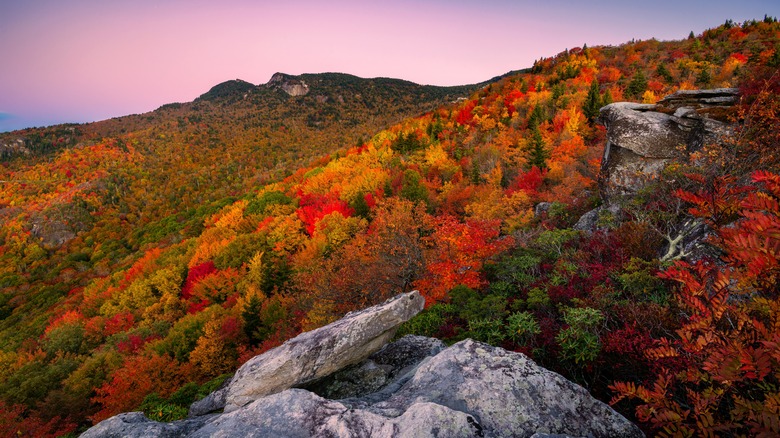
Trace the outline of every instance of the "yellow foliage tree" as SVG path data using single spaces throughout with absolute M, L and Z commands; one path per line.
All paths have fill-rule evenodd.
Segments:
M 218 320 L 212 320 L 206 323 L 203 334 L 197 341 L 196 346 L 190 354 L 190 361 L 196 368 L 202 377 L 208 379 L 235 370 L 237 355 L 235 348 L 231 348 L 220 335 L 221 322 Z
M 498 185 L 492 187 L 485 185 L 478 192 L 474 197 L 474 201 L 465 207 L 465 211 L 470 218 L 481 221 L 498 220 L 502 221 L 502 227 L 505 232 L 511 232 L 528 224 L 533 217 L 532 204 L 530 199 L 524 191 L 519 190 L 509 195 L 505 195 Z

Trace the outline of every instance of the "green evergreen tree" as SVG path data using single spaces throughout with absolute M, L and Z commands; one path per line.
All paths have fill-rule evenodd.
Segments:
M 553 103 L 557 103 L 558 99 L 564 95 L 566 90 L 565 88 L 565 84 L 564 82 L 560 82 L 552 87 L 552 95 L 551 99 Z
M 640 98 L 647 88 L 647 81 L 646 77 L 643 72 L 640 70 L 635 73 L 627 87 L 625 92 L 626 96 L 631 97 Z
M 780 67 L 780 46 L 776 47 L 775 47 L 773 55 L 768 59 L 767 64 L 770 67 L 776 67 L 774 68 Z
M 587 119 L 589 124 L 592 125 L 599 114 L 599 110 L 602 105 L 602 100 L 599 91 L 599 85 L 598 80 L 594 79 L 591 83 L 588 94 L 582 108 L 584 114 Z
M 709 70 L 709 68 L 705 67 L 703 67 L 696 79 L 696 84 L 699 86 L 705 87 L 710 85 L 712 80 Z
M 538 125 L 531 125 L 530 132 L 529 156 L 528 163 L 530 167 L 534 166 L 542 170 L 548 169 L 546 162 L 549 157 L 549 153 L 546 149 L 544 140 L 539 129 Z
M 665 65 L 666 64 L 661 63 L 657 66 L 656 71 L 656 75 L 660 77 L 667 83 L 671 83 L 673 82 L 673 78 L 670 72 Z
M 351 208 L 355 211 L 355 216 L 361 217 L 366 219 L 370 219 L 371 211 L 369 206 L 365 198 L 366 194 L 360 194 L 349 204 Z
M 251 345 L 257 345 L 264 340 L 258 338 L 258 331 L 262 326 L 262 322 L 260 318 L 260 313 L 262 306 L 262 302 L 258 296 L 252 296 L 242 312 L 241 315 L 244 322 L 243 327 L 244 332 L 249 339 Z
M 403 183 L 400 194 L 404 198 L 414 202 L 418 202 L 422 201 L 427 203 L 428 199 L 427 191 L 422 182 L 422 177 L 416 170 L 408 169 L 404 172 Z
M 543 109 L 541 105 L 536 105 L 532 111 L 528 121 L 529 128 L 533 126 L 538 126 L 547 119 Z
M 605 106 L 610 104 L 613 103 L 613 98 L 610 89 L 607 89 L 602 97 L 602 106 Z

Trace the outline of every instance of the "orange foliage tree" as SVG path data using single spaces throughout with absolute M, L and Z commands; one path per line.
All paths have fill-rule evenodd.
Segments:
M 471 221 L 461 222 L 450 214 L 434 218 L 434 234 L 426 239 L 428 253 L 426 271 L 422 278 L 415 282 L 415 287 L 419 289 L 426 299 L 426 306 L 444 300 L 451 289 L 459 284 L 474 288 L 479 288 L 486 283 L 481 271 L 483 264 L 492 257 L 513 245 L 513 239 L 508 236 L 500 236 L 500 221 Z
M 102 386 L 96 389 L 96 394 L 93 401 L 101 405 L 102 409 L 91 418 L 95 423 L 116 414 L 134 409 L 140 405 L 146 395 L 155 392 L 163 397 L 167 397 L 177 389 L 192 379 L 194 373 L 191 364 L 181 364 L 167 355 L 150 354 L 145 356 L 132 356 L 126 359 L 122 367 L 112 373 L 111 378 Z

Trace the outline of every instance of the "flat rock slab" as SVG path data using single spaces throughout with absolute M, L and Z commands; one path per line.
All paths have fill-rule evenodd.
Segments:
M 389 342 L 400 325 L 421 311 L 424 305 L 424 300 L 417 290 L 409 293 L 399 295 L 382 304 L 348 314 L 338 321 L 310 332 L 306 332 L 263 354 L 255 357 L 239 368 L 226 389 L 224 411 L 230 412 L 257 399 L 328 375 L 363 360 Z

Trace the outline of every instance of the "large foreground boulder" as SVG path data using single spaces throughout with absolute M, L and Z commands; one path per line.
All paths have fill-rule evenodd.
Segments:
M 173 436 L 202 437 L 222 436 L 265 437 L 527 437 L 537 436 L 604 437 L 642 437 L 639 429 L 604 403 L 594 399 L 581 387 L 552 372 L 540 367 L 523 355 L 466 339 L 416 364 L 405 363 L 393 368 L 395 372 L 406 369 L 405 373 L 376 392 L 339 400 L 328 399 L 308 390 L 293 388 L 263 397 L 228 413 L 207 415 L 170 423 L 158 423 L 147 419 L 140 413 L 121 414 L 100 423 L 85 433 L 84 437 L 132 437 Z M 398 342 L 417 359 L 437 341 L 426 342 L 424 338 L 407 338 Z M 423 350 L 409 351 L 409 345 L 422 346 Z M 366 362 L 381 361 L 379 353 Z M 323 391 L 331 391 L 335 388 L 319 388 Z
M 209 413 L 170 423 L 157 423 L 138 413 L 122 414 L 103 421 L 86 432 L 83 437 L 139 437 L 166 436 L 211 437 L 215 436 L 270 437 L 524 437 L 558 436 L 587 437 L 642 437 L 638 428 L 605 404 L 591 397 L 586 390 L 555 373 L 538 366 L 526 356 L 467 339 L 447 348 L 438 340 L 416 336 L 407 336 L 380 349 L 358 364 L 344 358 L 352 354 L 342 343 L 361 337 L 351 332 L 368 333 L 372 330 L 363 325 L 363 318 L 371 319 L 375 313 L 394 314 L 402 320 L 419 310 L 419 293 L 400 296 L 382 305 L 352 314 L 312 335 L 308 333 L 288 342 L 289 346 L 260 355 L 245 365 L 228 385 L 211 396 L 212 409 L 221 400 L 241 400 L 223 412 Z M 341 368 L 327 375 L 311 370 L 340 368 L 334 363 L 342 363 Z M 281 351 L 290 363 L 279 367 Z M 364 346 L 373 342 L 358 342 L 357 350 L 365 352 Z M 297 349 L 306 344 L 318 353 Z M 377 335 L 371 339 L 384 338 L 383 331 L 376 329 Z M 246 388 L 261 388 L 262 396 Z M 269 384 L 265 381 L 278 379 L 279 383 Z M 311 345 L 312 339 L 325 345 Z M 282 374 L 280 369 L 296 371 Z M 282 384 L 285 374 L 290 380 Z M 387 322 L 390 315 L 379 320 Z

